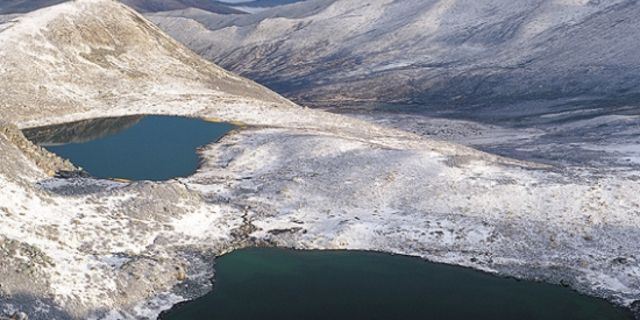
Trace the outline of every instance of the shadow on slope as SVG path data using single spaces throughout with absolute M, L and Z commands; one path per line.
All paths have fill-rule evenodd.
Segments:
M 0 320 L 7 319 L 15 319 L 12 315 L 16 312 L 22 312 L 28 315 L 28 319 L 35 320 L 60 320 L 77 319 L 77 318 L 66 312 L 55 307 L 51 307 L 57 305 L 53 299 L 44 297 L 39 297 L 32 294 L 25 293 L 21 293 L 10 297 L 0 296 L 0 304 L 6 313 L 5 315 L 2 309 L 0 309 Z M 6 311 L 11 310 L 10 313 Z

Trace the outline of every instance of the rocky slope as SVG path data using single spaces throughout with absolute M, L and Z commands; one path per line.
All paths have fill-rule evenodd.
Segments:
M 198 11 L 177 11 L 152 14 L 147 16 L 173 36 L 208 59 L 268 86 L 298 102 L 332 109 L 445 140 L 453 137 L 438 130 L 424 130 L 417 124 L 444 123 L 440 118 L 464 120 L 451 124 L 446 131 L 457 130 L 456 136 L 474 136 L 478 127 L 495 128 L 511 142 L 506 144 L 492 132 L 484 132 L 482 144 L 473 139 L 459 139 L 455 141 L 507 156 L 562 165 L 638 168 L 639 151 L 637 147 L 640 117 L 639 96 L 638 42 L 633 40 L 640 31 L 638 21 L 632 18 L 640 9 L 636 1 L 579 1 L 557 0 L 514 1 L 410 0 L 397 1 L 381 0 L 362 2 L 343 0 L 311 0 L 244 16 L 227 16 Z
M 26 312 L 33 319 L 127 319 L 154 318 L 162 310 L 210 290 L 211 264 L 214 257 L 239 247 L 258 244 L 320 249 L 365 249 L 414 255 L 433 260 L 472 267 L 500 274 L 568 284 L 581 291 L 630 307 L 640 299 L 640 229 L 638 172 L 619 172 L 603 175 L 586 168 L 567 169 L 517 161 L 347 117 L 301 107 L 248 80 L 235 76 L 204 60 L 171 39 L 135 12 L 112 0 L 76 0 L 5 20 L 0 31 L 0 117 L 8 123 L 0 135 L 0 313 Z M 191 177 L 163 182 L 125 183 L 81 177 L 66 180 L 49 176 L 51 169 L 73 169 L 71 165 L 33 146 L 17 134 L 15 126 L 22 128 L 100 117 L 142 114 L 177 114 L 244 123 L 245 127 L 202 150 L 203 166 Z
M 257 99 L 279 104 L 292 105 L 286 100 L 254 83 L 236 76 L 205 61 L 164 34 L 136 13 L 119 4 L 106 2 L 110 5 L 108 12 L 102 12 L 105 2 L 82 1 L 66 3 L 44 9 L 37 14 L 28 14 L 5 24 L 6 30 L 0 33 L 0 55 L 4 66 L 0 80 L 0 117 L 14 121 L 33 117 L 34 113 L 52 110 L 51 114 L 61 114 L 59 110 L 74 111 L 86 111 L 118 105 L 149 104 L 143 97 L 155 98 L 159 100 L 170 99 L 176 104 L 183 100 L 203 99 L 220 100 L 240 103 Z M 154 105 L 147 105 L 151 110 Z
M 633 0 L 596 1 L 582 0 L 489 1 L 439 0 L 378 0 L 362 2 L 343 0 L 311 0 L 247 16 L 219 17 L 168 12 L 149 17 L 163 29 L 197 52 L 228 69 L 249 77 L 303 102 L 316 104 L 366 102 L 396 102 L 448 106 L 492 105 L 526 101 L 553 100 L 552 106 L 578 100 L 601 101 L 614 100 L 624 105 L 624 99 L 637 99 L 639 91 L 638 42 L 633 40 L 640 30 L 636 17 L 640 11 L 640 6 Z

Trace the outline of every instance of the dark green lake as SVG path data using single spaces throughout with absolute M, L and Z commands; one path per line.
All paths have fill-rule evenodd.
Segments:
M 438 320 L 494 320 L 507 319 L 574 320 L 631 319 L 631 315 L 603 300 L 581 295 L 567 288 L 541 283 L 502 278 L 464 268 L 431 263 L 415 258 L 357 251 L 296 251 L 280 249 L 245 249 L 222 256 L 216 262 L 215 289 L 204 297 L 175 307 L 161 316 L 161 320 L 312 320 L 316 319 L 347 320 L 433 319 Z
M 200 161 L 197 151 L 199 147 L 217 141 L 235 126 L 227 123 L 215 123 L 193 118 L 165 116 L 132 116 L 127 117 L 95 119 L 39 128 L 24 130 L 25 136 L 35 143 L 81 167 L 93 176 L 101 178 L 122 178 L 132 180 L 166 180 L 171 178 L 189 176 L 198 168 Z

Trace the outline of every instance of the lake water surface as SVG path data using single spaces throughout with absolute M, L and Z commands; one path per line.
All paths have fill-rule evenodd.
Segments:
M 235 126 L 227 123 L 215 123 L 193 118 L 165 116 L 132 116 L 128 117 L 96 119 L 40 128 L 25 130 L 25 136 L 35 143 L 81 167 L 95 177 L 104 178 L 123 178 L 133 180 L 166 180 L 171 178 L 187 176 L 195 172 L 199 165 L 200 159 L 197 153 L 197 148 L 210 143 L 215 142 Z
M 245 249 L 222 256 L 217 261 L 215 287 L 213 291 L 200 299 L 177 306 L 162 316 L 162 320 L 304 320 L 322 319 L 341 320 L 409 320 L 413 319 L 456 320 L 498 320 L 502 319 L 517 320 L 537 319 L 544 320 L 574 320 L 631 319 L 630 314 L 602 300 L 585 296 L 559 286 L 497 277 L 469 269 L 426 262 L 416 258 L 375 253 L 351 251 L 296 251 L 281 249 Z

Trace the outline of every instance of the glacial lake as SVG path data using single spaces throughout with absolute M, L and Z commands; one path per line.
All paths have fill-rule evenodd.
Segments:
M 63 158 L 68 159 L 95 177 L 102 178 L 120 178 L 132 180 L 166 180 L 171 178 L 188 176 L 196 171 L 200 163 L 200 158 L 197 153 L 198 148 L 218 140 L 235 127 L 227 123 L 216 123 L 194 118 L 166 116 L 131 116 L 125 117 L 95 119 L 39 128 L 28 129 L 23 131 L 27 138 Z
M 280 249 L 255 248 L 236 251 L 216 259 L 216 277 L 213 291 L 201 298 L 177 306 L 160 316 L 164 320 L 312 320 L 316 319 L 349 320 L 410 320 L 414 319 L 455 320 L 539 319 L 544 320 L 603 320 L 632 319 L 628 312 L 603 300 L 582 295 L 561 286 L 498 277 L 469 269 L 426 262 L 418 258 L 358 251 L 299 251 Z M 95 177 L 137 180 L 161 180 L 190 175 L 198 168 L 200 161 L 197 148 L 215 142 L 235 127 L 231 124 L 208 122 L 200 119 L 164 116 L 131 116 L 115 118 L 103 118 L 25 130 L 25 134 L 29 139 L 81 167 Z
M 582 295 L 561 286 L 498 277 L 470 269 L 425 262 L 417 258 L 359 251 L 302 251 L 256 248 L 236 251 L 218 258 L 215 266 L 216 277 L 213 291 L 201 298 L 177 306 L 160 316 L 161 320 L 315 320 L 410 320 L 414 319 L 455 320 L 534 320 L 596 320 L 631 319 L 631 314 L 603 300 Z

